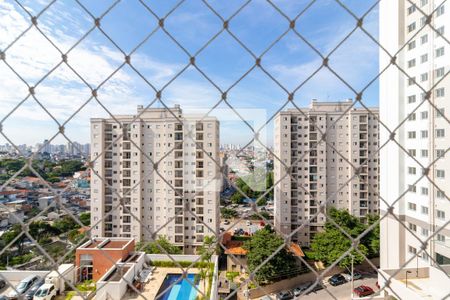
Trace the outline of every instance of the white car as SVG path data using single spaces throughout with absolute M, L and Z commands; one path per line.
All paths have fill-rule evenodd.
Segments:
M 54 285 L 46 283 L 47 284 L 42 285 L 36 292 L 33 298 L 33 300 L 51 300 L 55 299 L 56 295 L 57 295 L 57 291 Z

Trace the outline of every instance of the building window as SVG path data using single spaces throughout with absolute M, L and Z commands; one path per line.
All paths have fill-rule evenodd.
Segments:
M 411 192 L 416 193 L 416 186 L 412 185 L 408 185 L 408 190 Z
M 415 67 L 416 63 L 416 60 L 414 59 L 410 60 L 408 62 L 408 68 L 410 68 Z
M 442 26 L 436 29 L 436 37 L 444 36 L 445 31 L 444 26 Z
M 428 138 L 428 131 L 426 130 L 422 130 L 421 133 L 421 138 Z
M 422 36 L 421 35 L 420 41 L 421 39 L 421 43 L 422 45 L 428 42 L 428 35 L 426 34 Z
M 429 232 L 429 230 L 425 228 L 421 228 L 421 234 L 424 236 L 428 236 Z
M 412 223 L 409 223 L 409 229 L 412 231 L 416 232 L 417 230 L 417 225 Z
M 439 159 L 440 158 L 445 156 L 445 150 L 443 149 L 437 149 L 436 151 L 436 155 Z
M 408 203 L 408 209 L 414 211 L 416 211 L 416 204 L 409 202 Z
M 417 252 L 417 249 L 411 246 L 408 246 L 408 249 L 409 253 L 414 254 L 418 253 Z
M 414 131 L 409 131 L 408 134 L 408 138 L 411 139 L 415 139 L 416 137 L 416 132 Z
M 422 82 L 429 80 L 428 79 L 428 73 L 422 73 L 420 77 Z
M 425 54 L 421 56 L 421 63 L 424 63 L 428 61 L 428 54 Z
M 421 210 L 422 214 L 428 215 L 429 211 L 428 207 L 424 206 L 421 206 Z
M 435 72 L 437 78 L 443 77 L 445 74 L 445 68 L 443 67 L 436 69 Z
M 445 114 L 445 109 L 443 108 L 439 108 L 441 109 L 437 109 L 436 112 L 436 118 L 440 118 L 444 116 Z
M 409 33 L 415 30 L 416 28 L 416 23 L 414 22 L 409 25 L 408 26 L 408 33 Z
M 445 219 L 445 212 L 441 210 L 437 210 L 437 218 L 443 220 Z
M 424 111 L 422 112 L 421 113 L 421 119 L 424 120 L 424 119 L 428 119 L 428 111 Z
M 445 196 L 444 192 L 440 191 L 437 191 L 437 198 L 441 198 L 441 199 L 445 198 Z
M 445 170 L 436 170 L 436 177 L 439 178 L 444 179 L 445 177 Z
M 415 48 L 416 46 L 416 41 L 414 41 L 416 40 L 412 41 L 409 43 L 408 44 L 408 50 L 411 50 Z
M 416 81 L 415 77 L 412 77 L 408 79 L 408 84 L 409 86 L 414 85 Z
M 445 236 L 441 234 L 438 233 L 437 236 L 437 241 L 440 242 L 445 243 Z
M 435 55 L 436 57 L 440 57 L 444 55 L 445 53 L 445 49 L 446 48 L 442 47 L 440 48 L 439 48 L 435 50 L 436 54 Z
M 408 167 L 408 174 L 413 175 L 417 174 L 416 173 L 416 168 L 414 167 Z
M 445 89 L 443 88 L 439 88 L 437 89 L 436 90 L 436 97 L 444 97 L 445 95 Z
M 415 157 L 416 155 L 416 149 L 409 149 L 408 152 L 410 156 Z
M 428 157 L 428 150 L 426 149 L 422 149 L 421 152 L 421 156 L 425 158 Z
M 409 121 L 415 121 L 416 119 L 416 114 L 415 113 L 411 113 L 408 118 Z
M 421 190 L 421 194 L 424 195 L 428 195 L 428 188 L 424 187 L 422 187 Z
M 445 136 L 445 129 L 436 129 L 436 137 L 439 138 L 444 138 Z
M 428 0 L 421 0 L 421 2 L 420 2 L 422 7 L 428 4 Z
M 445 8 L 444 4 L 440 5 L 436 10 L 436 16 L 438 17 L 444 14 L 445 12 Z
M 416 5 L 412 4 L 414 5 L 409 6 L 407 12 L 408 10 L 408 15 L 410 15 L 416 11 Z
M 408 103 L 415 103 L 416 101 L 416 96 L 414 95 L 410 95 L 412 96 L 408 96 Z

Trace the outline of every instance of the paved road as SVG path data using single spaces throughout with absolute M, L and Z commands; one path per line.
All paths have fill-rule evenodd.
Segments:
M 339 286 L 334 287 L 327 283 L 325 284 L 327 289 L 336 299 L 341 300 L 347 300 L 351 299 L 351 283 L 349 282 Z M 298 299 L 314 300 L 312 299 L 316 300 L 335 299 L 325 290 L 321 290 L 316 293 L 312 293 L 308 295 L 304 296 Z M 354 280 L 354 287 L 361 285 L 367 285 L 376 291 L 378 290 L 375 284 L 378 278 L 374 277 L 375 278 L 364 278 L 361 280 Z
M 295 299 L 306 300 L 330 300 L 334 299 L 343 300 L 350 300 L 351 298 L 350 294 L 351 290 L 351 283 L 349 282 L 339 286 L 334 287 L 330 285 L 326 280 L 325 285 L 329 293 L 325 290 L 321 290 L 311 294 L 298 297 Z M 354 280 L 354 287 L 361 285 L 367 285 L 372 288 L 376 293 L 378 289 L 375 284 L 378 278 L 375 277 L 371 278 L 364 278 L 361 280 Z M 269 295 L 274 299 L 276 299 L 276 295 L 272 294 L 273 295 Z M 361 299 L 363 298 L 358 298 L 354 295 L 355 299 Z M 331 293 L 335 298 L 333 298 L 330 294 Z

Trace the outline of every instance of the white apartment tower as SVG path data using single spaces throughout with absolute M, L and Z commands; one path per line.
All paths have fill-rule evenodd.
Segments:
M 91 175 L 91 224 L 93 224 L 93 237 L 131 237 L 139 241 L 150 241 L 154 232 L 160 236 L 166 236 L 170 242 L 184 249 L 184 253 L 193 253 L 196 246 L 201 245 L 205 236 L 212 235 L 219 230 L 219 194 L 221 181 L 220 168 L 217 163 L 219 159 L 219 121 L 215 118 L 184 114 L 178 105 L 171 109 L 159 108 L 145 109 L 138 105 L 137 115 L 117 115 L 109 119 L 91 119 L 91 158 L 95 161 L 94 170 Z M 117 207 L 122 199 L 126 209 Z M 110 185 L 112 189 L 103 183 L 102 178 Z
M 378 108 L 372 108 L 370 113 L 365 109 L 351 108 L 352 101 L 336 102 L 320 102 L 313 100 L 309 108 L 298 109 L 290 109 L 279 113 L 275 120 L 275 136 L 274 141 L 275 155 L 280 159 L 274 158 L 274 182 L 282 181 L 275 187 L 275 226 L 285 234 L 289 234 L 303 224 L 308 224 L 291 238 L 304 246 L 309 246 L 314 234 L 322 229 L 326 221 L 325 214 L 321 213 L 309 223 L 309 221 L 320 209 L 321 204 L 327 202 L 325 208 L 332 207 L 348 209 L 351 214 L 363 218 L 368 214 L 378 214 L 378 156 L 376 151 L 379 147 L 378 140 Z M 356 172 L 349 162 L 356 168 L 361 167 L 360 176 L 351 179 Z M 321 141 L 322 133 L 326 133 L 326 143 Z M 287 171 L 285 166 L 290 167 Z
M 392 55 L 396 55 L 396 66 L 391 66 L 380 76 L 380 119 L 390 129 L 396 129 L 394 135 L 386 130 L 380 132 L 381 143 L 393 137 L 402 147 L 392 141 L 380 152 L 380 195 L 388 204 L 380 202 L 380 212 L 383 216 L 388 210 L 388 205 L 393 207 L 392 213 L 381 221 L 381 249 L 380 273 L 388 277 L 395 275 L 389 285 L 389 293 L 398 298 L 405 299 L 441 299 L 449 297 L 450 289 L 450 227 L 447 223 L 450 219 L 450 158 L 447 152 L 450 146 L 450 77 L 446 76 L 450 69 L 450 4 L 442 0 L 381 0 L 380 5 L 380 44 Z M 380 49 L 380 71 L 389 65 L 393 58 Z M 407 275 L 411 284 L 405 285 Z M 380 274 L 379 283 L 385 281 Z

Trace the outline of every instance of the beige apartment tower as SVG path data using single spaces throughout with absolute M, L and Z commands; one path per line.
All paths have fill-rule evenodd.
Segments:
M 377 192 L 379 171 L 377 150 L 379 146 L 377 108 L 371 108 L 369 113 L 366 109 L 352 108 L 352 101 L 336 102 L 319 102 L 314 99 L 308 108 L 286 110 L 279 113 L 275 120 L 275 135 L 274 139 L 275 153 L 280 160 L 274 158 L 274 182 L 282 181 L 275 187 L 275 225 L 282 233 L 289 234 L 303 224 L 307 225 L 292 236 L 292 240 L 303 246 L 309 246 L 313 236 L 323 228 L 326 220 L 325 214 L 321 213 L 315 218 L 309 221 L 320 209 L 321 204 L 327 202 L 324 208 L 335 207 L 341 209 L 348 209 L 351 214 L 363 218 L 370 214 L 377 214 L 379 207 Z M 358 169 L 361 165 L 360 176 L 351 179 L 355 173 L 349 162 Z M 326 131 L 326 142 L 320 141 L 322 136 Z
M 219 196 L 221 181 L 219 162 L 219 123 L 216 118 L 182 114 L 183 112 L 178 104 L 173 108 L 154 108 L 148 109 L 138 106 L 137 115 L 117 115 L 109 119 L 91 119 L 91 156 L 95 163 L 91 178 L 91 223 L 93 227 L 93 237 L 130 237 L 140 241 L 150 241 L 154 232 L 159 236 L 166 236 L 170 242 L 182 248 L 185 253 L 193 253 L 196 247 L 201 245 L 205 236 L 212 235 L 219 230 Z M 120 201 L 124 202 L 125 210 L 120 205 Z

